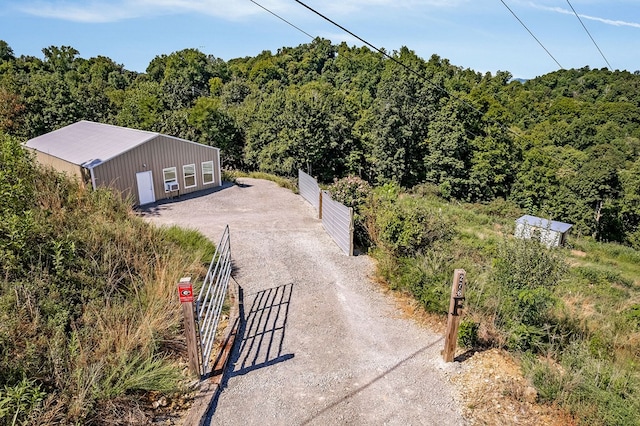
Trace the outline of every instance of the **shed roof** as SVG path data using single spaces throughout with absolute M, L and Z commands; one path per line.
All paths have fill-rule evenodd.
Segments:
M 522 224 L 545 229 L 549 229 L 558 232 L 565 233 L 574 225 L 557 221 L 552 221 L 545 219 L 529 215 L 525 215 L 516 220 L 516 224 Z
M 36 150 L 78 165 L 94 166 L 111 159 L 135 147 L 156 137 L 160 134 L 151 132 L 82 120 L 78 122 L 32 139 L 26 142 L 26 146 Z

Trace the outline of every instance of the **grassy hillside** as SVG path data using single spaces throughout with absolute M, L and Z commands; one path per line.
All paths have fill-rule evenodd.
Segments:
M 185 353 L 180 310 L 175 284 L 182 275 L 197 277 L 203 273 L 203 264 L 212 254 L 212 244 L 199 234 L 174 228 L 154 228 L 135 216 L 127 203 L 106 190 L 88 191 L 62 176 L 51 171 L 37 169 L 15 140 L 0 135 L 0 191 L 4 201 L 0 207 L 0 424 L 117 424 L 146 423 L 150 417 L 148 404 L 163 395 L 170 398 L 184 392 L 185 372 L 183 357 Z
M 335 197 L 355 206 L 361 225 L 367 229 L 371 246 L 370 252 L 378 260 L 378 272 L 393 289 L 410 294 L 429 312 L 444 315 L 448 309 L 453 269 L 462 267 L 467 271 L 468 283 L 465 305 L 465 314 L 459 334 L 460 343 L 479 350 L 490 347 L 504 347 L 520 358 L 526 375 L 537 388 L 539 402 L 560 405 L 574 416 L 580 424 L 601 425 L 640 425 L 640 252 L 618 244 L 596 242 L 589 238 L 570 238 L 566 248 L 548 249 L 534 241 L 513 239 L 514 222 L 522 213 L 515 205 L 498 199 L 488 204 L 451 203 L 439 198 L 437 187 L 425 185 L 406 191 L 393 184 L 371 189 L 351 178 L 336 183 L 332 189 Z

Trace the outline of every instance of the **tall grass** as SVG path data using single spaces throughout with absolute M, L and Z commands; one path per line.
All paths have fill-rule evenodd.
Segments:
M 21 185 L 31 185 L 21 191 L 32 194 L 13 207 L 20 210 L 3 209 L 0 224 L 0 424 L 116 424 L 128 416 L 149 422 L 146 392 L 162 393 L 168 396 L 181 394 L 187 379 L 183 362 L 186 353 L 182 330 L 182 315 L 176 292 L 176 284 L 181 276 L 190 275 L 196 279 L 206 273 L 205 259 L 210 258 L 214 246 L 198 233 L 172 228 L 155 228 L 134 215 L 129 204 L 108 190 L 88 191 L 77 183 L 49 170 L 37 170 L 33 168 L 26 175 L 38 177 Z M 24 168 L 27 163 L 15 162 Z
M 427 311 L 444 315 L 447 309 L 452 276 L 454 268 L 465 268 L 468 280 L 465 304 L 465 320 L 459 338 L 464 344 L 507 348 L 523 360 L 524 371 L 538 390 L 539 402 L 563 406 L 581 425 L 640 425 L 640 257 L 640 253 L 631 248 L 615 244 L 598 243 L 588 239 L 570 239 L 571 249 L 549 249 L 535 242 L 516 240 L 512 237 L 514 221 L 522 212 L 508 202 L 498 200 L 486 205 L 450 203 L 441 200 L 433 190 L 421 187 L 408 194 L 398 188 L 376 188 L 362 209 L 374 246 L 370 252 L 378 261 L 378 273 L 392 288 L 412 295 Z M 429 232 L 440 229 L 448 230 L 436 238 L 428 238 Z M 424 212 L 436 212 L 431 217 Z

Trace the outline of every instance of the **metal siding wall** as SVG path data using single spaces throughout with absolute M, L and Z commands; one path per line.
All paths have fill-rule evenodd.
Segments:
M 214 176 L 219 176 L 219 149 L 160 135 L 153 139 L 113 159 L 94 168 L 97 185 L 111 186 L 126 194 L 131 194 L 135 204 L 139 204 L 136 177 L 136 173 L 152 170 L 153 181 L 156 200 L 167 198 L 171 195 L 164 191 L 163 169 L 175 166 L 180 187 L 179 195 L 183 195 L 207 188 L 218 186 L 222 183 L 218 181 L 208 185 L 202 185 L 201 162 L 214 161 Z M 189 164 L 196 164 L 196 187 L 185 189 L 182 167 Z
M 38 151 L 30 148 L 26 148 L 31 152 L 34 153 L 36 158 L 37 162 L 44 166 L 49 166 L 58 171 L 65 173 L 70 176 L 78 178 L 82 183 L 83 176 L 81 170 L 82 170 L 81 166 L 71 163 L 56 157 L 43 152 Z
M 300 170 L 299 171 L 299 179 L 298 183 L 300 195 L 312 205 L 316 210 L 319 214 L 320 189 L 317 182 L 314 178 Z
M 327 232 L 334 240 L 339 247 L 349 256 L 353 255 L 353 209 L 347 207 L 342 204 L 332 200 L 328 191 L 322 191 L 322 222 L 323 226 Z

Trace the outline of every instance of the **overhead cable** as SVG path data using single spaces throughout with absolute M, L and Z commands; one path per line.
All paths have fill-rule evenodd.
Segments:
M 407 65 L 390 55 L 383 49 L 379 48 L 321 13 L 299 0 L 294 0 L 299 4 L 343 31 L 357 39 L 413 74 L 425 81 L 434 88 L 448 95 L 462 104 L 486 118 L 484 113 L 458 96 L 448 91 L 444 88 L 430 81 L 426 77 Z M 503 124 L 492 119 L 488 118 L 488 120 L 496 124 L 504 130 L 515 135 L 515 136 L 520 137 L 518 133 Z
M 561 69 L 565 69 L 562 66 L 549 51 L 542 43 L 524 23 L 515 13 L 505 2 L 504 0 L 500 0 L 501 2 L 511 13 L 518 21 L 529 33 L 536 41 L 554 61 L 560 68 Z
M 609 68 L 609 70 L 613 70 L 609 62 L 590 33 L 586 27 L 584 23 L 572 5 L 569 0 L 567 0 L 567 2 L 571 8 L 573 12 L 576 17 L 580 22 L 582 26 L 601 55 L 607 64 Z
M 294 28 L 306 35 L 312 39 L 316 38 L 315 37 L 295 25 L 282 17 L 275 13 L 253 0 L 248 0 L 250 1 L 259 7 L 276 17 Z

